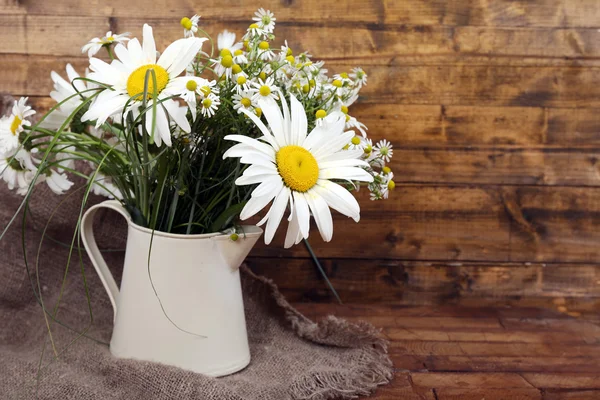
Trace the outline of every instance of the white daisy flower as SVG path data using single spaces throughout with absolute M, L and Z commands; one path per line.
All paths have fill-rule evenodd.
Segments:
M 25 195 L 28 191 L 37 170 L 34 164 L 30 153 L 24 149 L 20 149 L 17 151 L 13 150 L 8 152 L 4 152 L 0 153 L 0 173 L 2 178 L 6 183 L 10 191 L 16 189 L 19 195 Z
M 217 44 L 220 52 L 219 57 L 215 59 L 210 59 L 213 63 L 212 67 L 216 75 L 219 76 L 225 75 L 227 78 L 231 78 L 232 71 L 231 70 L 234 64 L 233 55 L 236 51 L 241 49 L 243 45 L 242 43 L 235 43 L 236 34 L 225 29 L 224 31 L 218 34 Z
M 255 23 L 254 23 L 250 25 L 249 26 L 246 33 L 243 37 L 243 39 L 248 40 L 265 36 L 268 32 L 267 32 L 257 24 Z
M 251 89 L 250 82 L 245 75 L 241 75 L 236 78 L 235 82 L 236 82 L 235 88 L 237 93 L 239 94 L 243 92 L 247 92 Z
M 242 113 L 242 108 L 249 109 L 247 110 L 252 110 L 256 105 L 252 100 L 252 93 L 244 91 L 233 95 L 234 110 L 237 110 L 238 113 Z
M 258 101 L 258 99 L 268 99 L 272 101 L 276 100 L 278 98 L 277 94 L 278 88 L 274 84 L 274 77 L 269 77 L 265 80 L 259 78 L 257 82 L 250 82 L 253 87 L 249 90 L 253 94 L 252 101 Z
M 14 104 L 10 115 L 1 119 L 0 120 L 0 152 L 5 153 L 9 152 L 19 147 L 19 136 L 24 130 L 24 126 L 31 126 L 31 122 L 26 118 L 30 117 L 36 113 L 31 107 L 26 104 L 28 98 L 22 98 L 17 101 Z
M 270 44 L 266 41 L 262 41 L 258 43 L 258 48 L 257 50 L 259 58 L 264 61 L 268 61 L 273 59 L 275 58 L 275 54 L 270 48 Z
M 92 92 L 86 91 L 98 87 L 96 84 L 78 79 L 80 76 L 74 69 L 71 64 L 67 64 L 66 69 L 68 81 L 63 78 L 53 70 L 51 73 L 51 78 L 54 83 L 54 90 L 50 93 L 50 97 L 58 103 L 62 103 L 62 105 L 51 113 L 47 115 L 40 125 L 43 129 L 58 130 L 69 116 L 80 106 L 84 99 L 88 98 Z M 71 121 L 73 122 L 77 123 L 80 121 Z
M 345 124 L 346 129 L 356 129 L 361 133 L 363 137 L 364 137 L 368 136 L 366 132 L 368 129 L 366 125 L 358 121 L 356 118 L 349 115 L 346 115 L 346 126 Z
M 204 97 L 204 92 L 202 92 L 202 88 L 206 87 L 210 87 L 210 82 L 204 78 L 188 76 L 183 76 L 174 79 L 167 93 L 181 97 L 186 103 L 192 115 L 192 119 L 195 120 L 197 113 L 197 96 Z
M 100 38 L 94 38 L 90 40 L 87 44 L 82 47 L 82 53 L 88 52 L 88 57 L 92 57 L 100 51 L 103 46 L 107 46 L 115 43 L 119 44 L 123 44 L 129 40 L 128 36 L 131 34 L 128 32 L 121 34 L 113 34 L 109 30 L 104 37 Z
M 195 15 L 194 16 L 190 18 L 184 17 L 180 22 L 181 25 L 184 29 L 184 37 L 186 38 L 195 36 L 195 35 L 198 31 L 198 24 L 200 17 L 201 16 Z
M 248 62 L 248 60 L 245 53 L 242 49 L 238 49 L 233 52 L 233 59 L 234 63 L 239 64 L 247 64 Z
M 273 33 L 275 25 L 276 18 L 275 18 L 273 13 L 269 10 L 265 10 L 264 8 L 260 8 L 256 13 L 255 11 L 255 17 L 252 18 L 253 21 L 256 21 L 260 28 L 262 28 L 265 32 L 269 33 Z
M 201 94 L 202 98 L 205 98 L 212 94 L 216 96 L 218 96 L 220 92 L 220 90 L 217 85 L 217 81 L 215 80 L 211 80 L 213 81 L 206 81 L 205 85 L 199 88 L 200 92 L 199 93 Z
M 55 170 L 50 170 L 48 174 L 45 176 L 44 180 L 49 187 L 55 194 L 60 195 L 64 194 L 67 191 L 75 184 L 70 181 L 65 173 L 60 173 Z
M 118 188 L 114 184 L 111 177 L 105 175 L 98 170 L 95 174 L 95 178 L 92 184 L 91 190 L 94 194 L 112 199 L 116 198 L 118 199 L 122 199 L 122 194 Z
M 148 96 L 151 100 L 154 91 L 158 92 L 156 101 L 161 101 L 154 109 L 156 113 L 156 132 L 152 131 L 153 126 L 152 109 L 147 111 L 148 115 L 145 126 L 148 133 L 160 147 L 163 140 L 168 147 L 172 143 L 168 114 L 184 132 L 190 132 L 190 126 L 187 118 L 182 118 L 176 102 L 172 99 L 164 100 L 168 97 L 174 79 L 184 71 L 186 67 L 196 56 L 206 38 L 198 38 L 194 37 L 177 40 L 167 47 L 158 60 L 155 43 L 151 27 L 145 23 L 143 30 L 143 48 L 137 39 L 132 39 L 128 44 L 127 48 L 121 44 L 115 46 L 115 52 L 119 60 L 115 60 L 110 64 L 96 58 L 90 58 L 91 71 L 90 78 L 111 86 L 113 90 L 105 90 L 97 96 L 90 108 L 82 117 L 82 121 L 91 120 L 96 120 L 96 127 L 102 125 L 108 117 L 120 113 L 129 102 L 129 106 L 125 111 L 125 115 L 130 112 L 137 113 L 142 101 L 147 71 L 154 71 L 158 87 L 154 88 L 153 78 L 148 80 Z
M 348 149 L 351 150 L 359 150 L 363 152 L 364 154 L 364 149 L 367 145 L 367 141 L 362 137 L 358 136 L 354 136 L 348 145 Z
M 367 75 L 363 69 L 358 67 L 351 70 L 353 71 L 348 75 L 354 80 L 354 82 L 359 86 L 357 87 L 362 87 L 362 86 L 367 84 Z
M 351 84 L 354 82 L 351 80 L 347 72 L 342 72 L 342 73 L 334 75 L 334 80 L 338 80 L 342 82 L 342 84 Z
M 334 232 L 330 207 L 357 221 L 360 217 L 360 209 L 357 201 L 347 190 L 331 180 L 363 181 L 372 182 L 372 176 L 362 168 L 369 164 L 359 159 L 361 152 L 342 150 L 354 134 L 350 132 L 343 132 L 344 121 L 342 113 L 336 113 L 325 126 L 313 129 L 307 136 L 308 123 L 305 110 L 302 105 L 294 96 L 290 94 L 290 107 L 284 99 L 281 110 L 277 103 L 263 99 L 258 101 L 268 122 L 269 128 L 252 113 L 242 110 L 256 125 L 264 135 L 260 140 L 241 135 L 227 135 L 225 139 L 240 142 L 225 153 L 223 157 L 239 157 L 242 163 L 251 164 L 236 181 L 236 185 L 249 185 L 261 183 L 252 193 L 240 216 L 242 220 L 252 217 L 273 201 L 271 207 L 259 225 L 266 223 L 265 244 L 271 242 L 289 203 L 291 209 L 285 247 L 289 247 L 309 236 L 310 217 L 311 212 L 324 241 L 330 241 Z
M 204 117 L 209 118 L 213 116 L 218 108 L 221 102 L 219 97 L 213 94 L 210 94 L 202 101 L 201 106 L 201 112 Z
M 386 162 L 389 162 L 393 155 L 393 153 L 392 144 L 388 141 L 384 139 L 382 140 L 376 144 L 373 150 L 374 156 L 380 158 Z

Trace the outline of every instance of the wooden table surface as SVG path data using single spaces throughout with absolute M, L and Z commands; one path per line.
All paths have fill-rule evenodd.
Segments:
M 381 400 L 560 400 L 600 400 L 600 314 L 591 314 L 574 318 L 562 313 L 537 308 L 506 307 L 502 308 L 445 306 L 435 307 L 413 307 L 386 305 L 360 305 L 342 306 L 330 304 L 299 304 L 298 309 L 315 320 L 330 313 L 351 320 L 366 320 L 380 328 L 390 341 L 389 351 L 395 367 L 395 379 L 390 385 L 380 388 L 371 398 Z

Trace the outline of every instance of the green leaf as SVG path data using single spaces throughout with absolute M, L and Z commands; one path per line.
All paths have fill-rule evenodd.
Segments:
M 246 201 L 241 203 L 235 204 L 231 206 L 221 213 L 213 223 L 211 226 L 211 232 L 217 232 L 222 230 L 227 227 L 233 218 L 239 214 L 242 210 L 246 203 Z

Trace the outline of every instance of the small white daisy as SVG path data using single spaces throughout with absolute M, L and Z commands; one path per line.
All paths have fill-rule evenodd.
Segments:
M 219 56 L 215 59 L 210 59 L 213 63 L 212 67 L 216 75 L 219 76 L 225 75 L 227 78 L 231 78 L 232 73 L 231 70 L 235 63 L 233 58 L 236 51 L 241 49 L 243 45 L 242 43 L 235 43 L 236 36 L 235 33 L 225 30 L 218 34 L 217 45 L 218 43 Z
M 11 114 L 7 117 L 3 117 L 0 121 L 0 152 L 6 153 L 19 147 L 19 136 L 24 130 L 24 126 L 31 126 L 31 122 L 26 119 L 36 113 L 30 106 L 26 105 L 28 98 L 21 98 L 13 104 Z
M 278 99 L 277 93 L 278 89 L 274 84 L 274 77 L 269 77 L 265 80 L 259 78 L 257 82 L 253 82 L 251 83 L 253 87 L 249 90 L 253 94 L 252 101 L 258 101 L 258 99 L 264 99 L 272 101 Z
M 270 48 L 270 44 L 266 41 L 260 41 L 258 45 L 257 52 L 260 59 L 264 61 L 268 61 L 273 59 L 275 58 L 275 54 Z
M 55 170 L 50 170 L 46 175 L 44 180 L 48 186 L 55 194 L 60 195 L 64 194 L 67 191 L 75 184 L 70 181 L 65 173 L 60 173 Z
M 233 52 L 233 59 L 234 63 L 239 64 L 246 64 L 249 62 L 245 53 L 242 49 L 238 49 Z
M 389 162 L 393 155 L 393 153 L 392 144 L 388 141 L 384 139 L 382 140 L 376 144 L 373 150 L 375 156 L 380 158 L 386 162 Z
M 249 26 L 246 33 L 243 37 L 243 39 L 248 40 L 266 36 L 267 32 L 257 24 L 255 23 L 254 23 L 250 25 Z
M 252 93 L 246 92 L 242 92 L 233 95 L 234 110 L 237 110 L 238 113 L 242 113 L 242 108 L 252 110 L 256 105 L 252 100 Z
M 19 195 L 24 195 L 27 193 L 35 175 L 37 169 L 32 160 L 31 154 L 24 149 L 21 149 L 17 151 L 13 150 L 9 152 L 4 152 L 0 153 L 0 174 L 10 190 L 16 189 Z
M 220 98 L 213 94 L 211 94 L 204 98 L 201 104 L 201 112 L 204 117 L 209 118 L 213 116 L 218 108 L 220 104 Z
M 353 71 L 349 74 L 349 75 L 359 87 L 363 87 L 362 86 L 367 84 L 367 75 L 363 69 L 358 67 L 351 70 Z
M 367 141 L 362 137 L 358 136 L 354 136 L 348 145 L 348 149 L 351 150 L 359 150 L 364 151 L 364 149 L 367 145 Z
M 120 43 L 123 44 L 129 40 L 128 36 L 131 34 L 128 32 L 121 34 L 113 34 L 109 30 L 104 37 L 100 38 L 94 38 L 90 40 L 87 44 L 82 47 L 82 53 L 88 52 L 88 57 L 92 57 L 100 51 L 103 46 L 108 46 L 115 43 L 118 44 Z
M 210 87 L 210 82 L 204 78 L 188 76 L 182 76 L 174 79 L 171 86 L 167 91 L 167 93 L 181 97 L 186 103 L 192 115 L 192 120 L 195 120 L 197 113 L 197 96 L 205 97 L 202 88 L 206 87 Z
M 269 33 L 273 33 L 275 25 L 276 18 L 275 18 L 273 13 L 269 10 L 265 10 L 264 8 L 260 8 L 256 13 L 255 11 L 255 17 L 252 18 L 253 21 L 256 21 L 260 28 L 262 28 L 265 32 Z
M 362 135 L 364 137 L 368 136 L 367 135 L 366 130 L 368 130 L 367 126 L 364 124 L 358 121 L 355 117 L 348 115 L 346 115 L 346 129 L 355 129 L 359 131 Z
M 199 15 L 194 15 L 194 16 L 190 18 L 184 17 L 180 22 L 181 25 L 184 29 L 184 37 L 193 37 L 198 31 L 198 24 L 200 17 Z
M 342 82 L 342 84 L 346 83 L 347 84 L 351 84 L 354 82 L 351 80 L 347 72 L 342 72 L 342 73 L 334 75 L 334 79 Z
M 250 82 L 246 76 L 244 75 L 239 75 L 235 80 L 236 84 L 235 85 L 236 93 L 246 92 L 250 90 Z
M 105 175 L 98 170 L 95 174 L 95 178 L 93 183 L 91 189 L 94 194 L 112 199 L 116 198 L 118 199 L 122 199 L 122 195 L 120 191 L 113 182 L 111 177 Z

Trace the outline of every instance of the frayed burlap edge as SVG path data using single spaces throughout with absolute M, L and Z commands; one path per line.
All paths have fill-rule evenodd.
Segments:
M 330 399 L 349 399 L 371 394 L 378 386 L 388 384 L 393 376 L 393 364 L 388 355 L 388 342 L 381 337 L 381 331 L 370 324 L 365 322 L 353 323 L 330 315 L 316 323 L 307 318 L 294 308 L 290 304 L 281 293 L 273 281 L 265 277 L 256 275 L 245 265 L 241 269 L 245 277 L 250 278 L 255 284 L 246 286 L 245 289 L 256 293 L 257 283 L 261 286 L 260 291 L 265 290 L 273 301 L 284 320 L 289 323 L 292 329 L 299 337 L 318 344 L 347 348 L 361 349 L 363 353 L 362 358 L 357 365 L 348 366 L 349 370 L 343 372 L 335 371 L 312 374 L 308 370 L 305 375 L 300 376 L 291 384 L 290 395 L 295 399 L 325 400 Z

